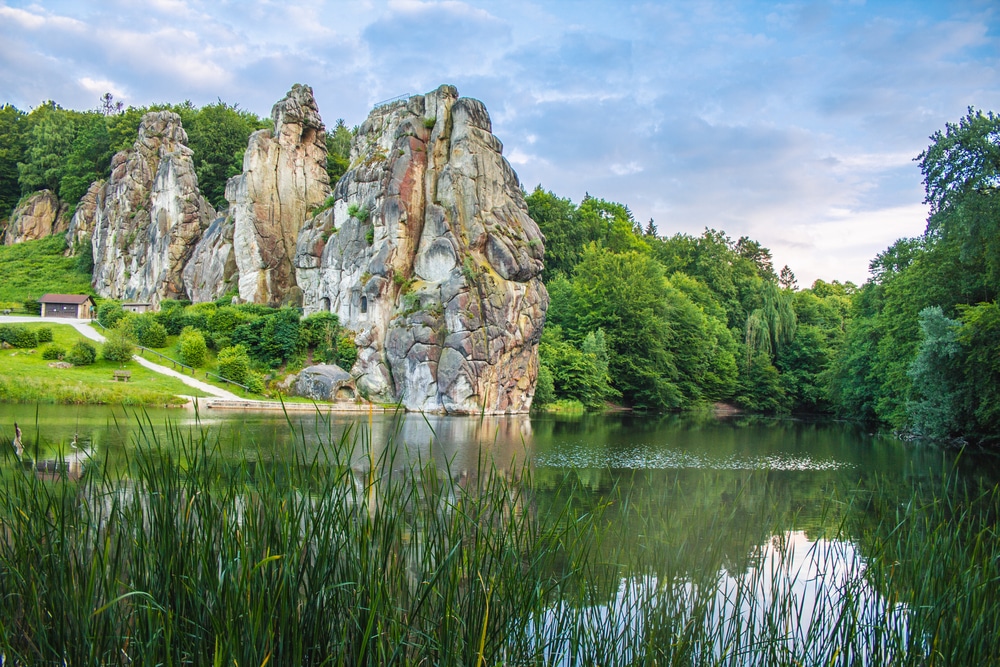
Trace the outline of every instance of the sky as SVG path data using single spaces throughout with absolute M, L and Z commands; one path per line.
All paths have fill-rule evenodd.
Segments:
M 0 100 L 26 110 L 50 99 L 69 109 L 93 109 L 106 91 L 129 106 L 188 100 L 199 106 L 222 100 L 264 116 L 295 82 L 311 85 L 328 128 L 340 117 L 350 126 L 360 124 L 375 103 L 401 95 L 427 92 L 447 83 L 486 104 L 505 154 L 529 192 L 537 185 L 578 203 L 586 194 L 626 204 L 643 226 L 652 217 L 661 235 L 723 230 L 733 239 L 747 235 L 771 249 L 776 269 L 788 264 L 804 287 L 817 279 L 865 282 L 870 259 L 897 239 L 922 234 L 927 214 L 917 156 L 930 142 L 929 136 L 965 115 L 969 107 L 1000 112 L 1000 3 L 976 0 L 928 2 L 763 2 L 564 0 L 358 0 L 353 2 L 312 0 L 80 0 L 33 2 L 0 0 Z

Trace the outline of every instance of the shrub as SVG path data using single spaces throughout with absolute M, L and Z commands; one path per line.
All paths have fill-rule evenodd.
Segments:
M 348 215 L 362 223 L 366 220 L 369 214 L 367 207 L 362 207 L 355 203 L 348 206 Z
M 96 350 L 93 345 L 86 341 L 80 341 L 76 342 L 64 359 L 76 366 L 80 366 L 93 364 L 96 359 Z
M 221 334 L 216 334 L 211 337 L 211 346 L 214 350 L 218 351 L 230 346 L 233 344 L 230 336 Z
M 34 315 L 41 315 L 41 305 L 39 301 L 35 299 L 29 298 L 24 300 L 23 305 L 24 310 L 28 313 Z
M 246 346 L 239 344 L 222 349 L 218 354 L 217 360 L 218 364 L 218 373 L 220 376 L 241 384 L 245 384 L 251 375 L 250 358 Z
M 301 330 L 302 342 L 308 347 L 320 349 L 328 348 L 334 345 L 339 331 L 339 319 L 335 314 L 324 311 L 312 314 L 301 320 Z
M 278 310 L 269 309 L 266 316 L 256 318 L 237 327 L 231 333 L 232 342 L 245 347 L 251 359 L 263 365 L 273 368 L 287 362 L 300 352 L 300 317 L 297 310 L 290 308 L 282 308 Z
M 541 365 L 538 372 L 536 388 L 533 400 L 532 407 L 537 408 L 541 408 L 551 403 L 555 400 L 555 392 L 553 374 L 546 365 Z
M 251 371 L 246 379 L 245 384 L 250 392 L 259 394 L 264 392 L 265 384 L 263 379 L 259 373 Z
M 52 331 L 50 327 L 41 327 L 37 329 L 35 331 L 38 343 L 50 342 L 53 340 L 53 336 Z
M 48 360 L 62 360 L 66 355 L 66 349 L 57 344 L 46 345 L 41 354 L 43 359 Z
M 245 317 L 235 308 L 231 306 L 223 306 L 218 308 L 208 319 L 208 326 L 210 331 L 214 333 L 219 333 L 228 335 L 234 328 L 245 321 Z
M 15 325 L 0 325 L 0 342 L 5 342 L 13 347 L 20 348 L 31 348 L 36 347 L 38 343 L 38 339 L 35 331 L 25 326 L 13 324 Z
M 167 329 L 153 313 L 136 314 L 127 312 L 117 323 L 114 328 L 119 330 L 132 341 L 146 347 L 155 348 L 160 348 L 166 345 L 167 335 Z
M 99 306 L 97 310 L 97 319 L 100 324 L 109 329 L 113 328 L 121 319 L 125 317 L 125 312 L 120 303 L 113 301 L 106 301 Z
M 208 353 L 206 341 L 203 334 L 198 330 L 191 328 L 185 328 L 182 333 L 180 339 L 180 355 L 183 362 L 193 367 L 199 367 L 203 365 L 207 359 Z
M 165 346 L 167 341 L 167 332 L 164 326 L 155 320 L 150 322 L 148 326 L 140 332 L 139 339 L 139 343 L 145 347 L 154 348 L 161 348 Z
M 181 307 L 175 307 L 168 309 L 161 309 L 155 316 L 156 320 L 165 327 L 168 335 L 179 335 L 184 327 L 184 309 Z
M 338 339 L 337 352 L 337 364 L 342 368 L 349 371 L 353 366 L 357 359 L 358 353 L 353 337 L 345 337 Z
M 120 331 L 112 331 L 108 336 L 103 348 L 102 353 L 103 358 L 109 361 L 123 363 L 130 361 L 134 353 L 133 345 L 127 337 Z

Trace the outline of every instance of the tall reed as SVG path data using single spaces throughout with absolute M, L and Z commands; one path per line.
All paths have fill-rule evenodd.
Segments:
M 653 539 L 672 530 L 671 517 L 642 516 L 643 535 L 622 534 L 636 488 L 615 488 L 599 503 L 583 503 L 573 474 L 540 495 L 530 463 L 502 465 L 483 456 L 477 470 L 465 471 L 405 457 L 397 447 L 375 448 L 364 431 L 354 431 L 282 460 L 260 448 L 237 455 L 201 430 L 171 428 L 161 443 L 148 422 L 139 425 L 135 449 L 124 467 L 94 460 L 80 479 L 38 474 L 38 466 L 6 461 L 0 483 L 0 647 L 4 664 L 142 665 L 557 665 L 987 664 L 999 661 L 995 641 L 1000 621 L 996 597 L 1000 552 L 994 528 L 1000 501 L 996 489 L 974 494 L 950 488 L 950 500 L 923 497 L 902 507 L 886 488 L 831 499 L 830 506 L 854 505 L 826 539 L 805 540 L 780 531 L 769 542 L 737 512 L 718 516 L 696 541 Z M 859 528 L 847 517 L 866 516 Z

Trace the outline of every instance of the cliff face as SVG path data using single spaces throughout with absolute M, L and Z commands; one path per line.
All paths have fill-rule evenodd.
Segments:
M 295 258 L 296 274 L 307 314 L 327 309 L 337 314 L 342 325 L 356 332 L 359 356 L 353 371 L 359 391 L 384 400 L 401 400 L 407 409 L 461 413 L 523 412 L 530 408 L 538 367 L 537 349 L 549 299 L 541 280 L 543 240 L 537 225 L 529 218 L 516 175 L 502 155 L 502 144 L 491 132 L 490 116 L 480 101 L 459 97 L 454 87 L 444 86 L 431 93 L 375 109 L 361 127 L 352 147 L 352 168 L 336 185 L 334 207 L 310 219 L 299 234 Z
M 12 213 L 4 238 L 5 245 L 12 245 L 26 241 L 41 239 L 50 235 L 65 232 L 69 226 L 68 205 L 60 201 L 54 192 L 47 189 L 34 193 L 19 205 Z
M 226 193 L 234 223 L 233 246 L 238 269 L 240 298 L 244 301 L 279 306 L 295 285 L 293 261 L 298 233 L 311 211 L 330 196 L 330 186 L 326 166 L 325 130 L 311 88 L 297 84 L 272 110 L 274 130 L 261 130 L 251 136 L 244 158 L 243 173 L 227 182 Z
M 191 150 L 186 146 L 187 138 L 178 115 L 171 112 L 152 112 L 144 115 L 140 124 L 138 138 L 132 148 L 116 155 L 112 161 L 110 178 L 95 197 L 92 244 L 94 260 L 93 286 L 99 295 L 116 299 L 158 302 L 165 298 L 185 298 L 182 272 L 203 232 L 216 213 L 198 191 Z
M 203 234 L 183 271 L 182 277 L 187 297 L 194 302 L 213 301 L 237 286 L 238 274 L 233 241 L 234 227 L 232 219 L 224 215 L 215 219 Z
M 104 181 L 95 181 L 90 186 L 78 204 L 66 234 L 67 254 L 75 254 L 80 245 L 86 244 L 90 246 L 95 223 L 96 211 L 103 206 L 106 192 Z

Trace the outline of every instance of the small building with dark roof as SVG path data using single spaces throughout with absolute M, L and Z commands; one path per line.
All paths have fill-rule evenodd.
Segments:
M 91 319 L 95 316 L 96 306 L 94 299 L 89 295 L 46 294 L 39 299 L 42 317 L 57 318 Z
M 124 311 L 140 314 L 153 311 L 155 306 L 150 302 L 131 302 L 127 303 L 122 303 L 122 307 Z

